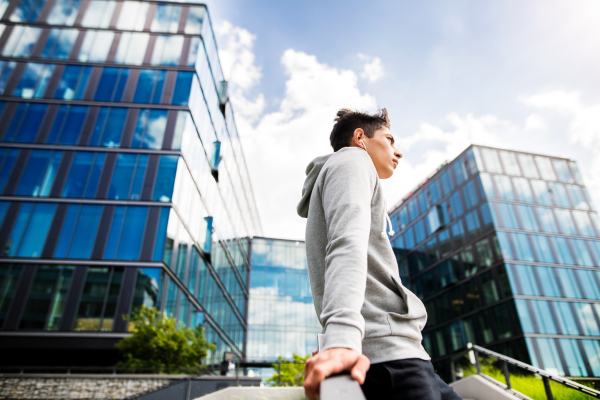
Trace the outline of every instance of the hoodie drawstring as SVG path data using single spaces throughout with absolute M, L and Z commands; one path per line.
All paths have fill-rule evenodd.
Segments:
M 383 224 L 383 231 L 381 232 L 381 236 L 385 238 L 386 236 L 386 229 L 389 225 L 389 230 L 388 232 L 389 236 L 393 236 L 395 233 L 392 228 L 392 224 L 388 214 L 387 211 L 387 204 L 384 198 L 384 207 L 383 211 L 384 215 Z

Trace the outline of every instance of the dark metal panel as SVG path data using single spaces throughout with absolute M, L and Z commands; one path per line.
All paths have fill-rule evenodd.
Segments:
M 4 194 L 9 195 L 13 195 L 16 190 L 17 186 L 25 167 L 25 165 L 30 156 L 31 150 L 27 149 L 23 149 L 18 156 L 10 176 L 5 187 Z
M 116 6 L 111 20 L 109 26 L 110 29 L 116 29 L 116 26 L 123 6 L 123 2 L 119 1 L 118 1 Z
M 146 65 L 150 65 L 151 63 L 152 56 L 156 41 L 157 36 L 155 35 L 150 35 L 150 37 L 143 60 L 143 64 Z
M 91 256 L 92 259 L 102 259 L 107 241 L 112 220 L 114 215 L 115 207 L 116 206 L 108 205 L 104 207 L 101 217 L 94 245 Z
M 42 144 L 46 142 L 48 134 L 56 116 L 59 106 L 57 105 L 49 105 L 41 125 L 40 131 L 38 133 L 35 143 Z
M 189 16 L 189 7 L 183 6 L 180 15 L 179 25 L 178 26 L 178 30 L 177 34 L 178 33 L 184 34 L 185 26 Z
M 4 330 L 17 330 L 19 322 L 26 303 L 27 298 L 31 288 L 37 269 L 37 265 L 24 265 L 23 270 L 10 307 L 8 311 L 4 327 Z
M 86 11 L 87 11 L 88 5 L 89 7 L 90 0 L 82 0 L 77 17 L 76 18 L 74 24 L 74 26 L 80 26 Z
M 17 64 L 10 77 L 6 86 L 5 85 L 4 95 L 12 95 L 12 93 L 16 87 L 18 83 L 25 68 L 26 64 L 24 63 L 17 63 Z
M 118 49 L 118 48 L 122 34 L 121 32 L 116 32 L 110 49 L 107 57 L 106 62 L 110 63 L 114 62 Z
M 5 249 L 10 234 L 12 230 L 18 215 L 21 206 L 21 202 L 11 202 L 7 210 L 5 218 L 0 227 L 0 249 Z M 3 255 L 5 255 L 3 250 Z
M 17 108 L 19 103 L 9 102 L 6 106 L 5 110 L 2 116 L 2 118 L 0 118 L 0 138 L 3 137 L 9 125 L 10 120 L 12 119 L 15 112 Z
M 122 102 L 126 103 L 128 102 L 132 102 L 134 94 L 135 88 L 136 88 L 140 72 L 140 69 L 130 69 L 128 79 L 123 95 Z
M 135 287 L 138 268 L 125 268 L 123 279 L 116 309 L 113 328 L 113 332 L 126 332 L 127 328 L 127 321 L 123 320 L 122 315 L 129 315 L 131 308 Z
M 60 197 L 63 190 L 64 185 L 74 157 L 75 151 L 66 151 L 63 156 L 60 164 L 51 190 L 50 197 Z
M 90 107 L 83 125 L 82 131 L 80 136 L 78 145 L 83 146 L 88 144 L 94 128 L 99 111 L 99 107 Z
M 161 207 L 150 207 L 146 224 L 146 228 L 144 234 L 140 259 L 146 261 L 151 261 L 152 259 L 153 251 L 157 233 L 160 215 Z
M 51 11 L 54 6 L 56 0 L 47 0 L 43 8 L 38 17 L 38 22 L 40 22 L 44 23 L 49 15 Z
M 64 72 L 65 65 L 56 65 L 56 66 L 47 86 L 44 94 L 44 98 L 52 98 L 60 82 L 60 80 Z
M 171 102 L 174 90 L 177 73 L 176 71 L 168 71 L 162 95 L 161 104 L 170 104 Z
M 174 135 L 175 128 L 177 120 L 178 111 L 170 110 L 168 114 L 164 137 L 162 146 L 162 150 L 169 150 L 172 148 L 172 144 Z
M 149 200 L 152 198 L 152 194 L 157 173 L 158 169 L 159 159 L 159 155 L 150 155 L 149 157 L 141 195 L 141 200 Z
M 7 8 L 6 9 L 2 19 L 4 21 L 9 21 L 9 17 L 17 6 L 20 0 L 11 0 Z
M 69 291 L 61 320 L 60 322 L 59 331 L 71 331 L 75 321 L 81 296 L 87 274 L 88 267 L 79 266 L 75 268 Z
M 68 59 L 73 60 L 77 60 L 83 42 L 87 31 L 79 31 L 79 34 L 73 46 L 69 55 Z
M 40 56 L 50 34 L 51 30 L 49 29 L 43 29 L 31 53 L 31 57 L 35 57 L 36 58 Z M 53 0 L 49 1 L 53 3 Z
M 124 126 L 124 130 L 122 134 L 122 138 L 120 147 L 125 148 L 130 148 L 132 140 L 135 129 L 139 115 L 139 109 L 129 109 L 125 125 Z
M 90 76 L 89 82 L 83 97 L 84 100 L 93 100 L 103 69 L 99 67 L 94 67 Z
M 157 8 L 157 4 L 150 4 L 145 23 L 144 28 L 145 31 L 150 31 L 151 25 Z
M 69 208 L 69 204 L 63 203 L 62 204 L 58 204 L 52 221 L 48 232 L 47 239 L 41 254 L 41 258 L 52 258 L 57 245 L 60 234 L 68 208 Z
M 96 197 L 102 199 L 106 198 L 111 178 L 116 164 L 117 154 L 113 153 L 108 153 L 106 158 L 97 190 Z
M 13 26 L 10 25 L 5 27 L 4 31 L 0 37 L 0 50 L 2 50 L 5 44 L 9 37 L 11 32 L 12 32 Z
M 191 44 L 191 37 L 187 36 L 184 39 L 184 41 L 182 51 L 178 64 L 180 66 L 187 66 Z

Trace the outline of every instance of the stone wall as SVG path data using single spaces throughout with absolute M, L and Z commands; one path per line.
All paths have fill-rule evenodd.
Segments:
M 66 378 L 0 377 L 0 399 L 123 399 L 150 390 L 154 390 L 170 384 L 170 379 L 130 378 Z

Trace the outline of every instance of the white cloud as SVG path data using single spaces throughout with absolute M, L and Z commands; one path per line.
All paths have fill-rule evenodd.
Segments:
M 362 78 L 366 79 L 371 82 L 375 82 L 382 78 L 385 74 L 382 63 L 380 58 L 376 57 L 372 57 L 359 53 L 358 56 L 361 59 L 366 61 L 364 65 L 363 69 L 360 75 Z
M 543 117 L 539 114 L 530 114 L 525 120 L 524 130 L 526 131 L 547 130 L 547 126 Z

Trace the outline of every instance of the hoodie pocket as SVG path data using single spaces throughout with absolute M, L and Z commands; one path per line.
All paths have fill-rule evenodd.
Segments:
M 427 314 L 425 306 L 422 302 L 416 295 L 406 288 L 393 276 L 391 277 L 397 287 L 399 293 L 406 306 L 407 313 L 388 313 L 388 321 L 393 336 L 405 336 L 415 340 L 422 340 L 421 332 L 427 321 Z

